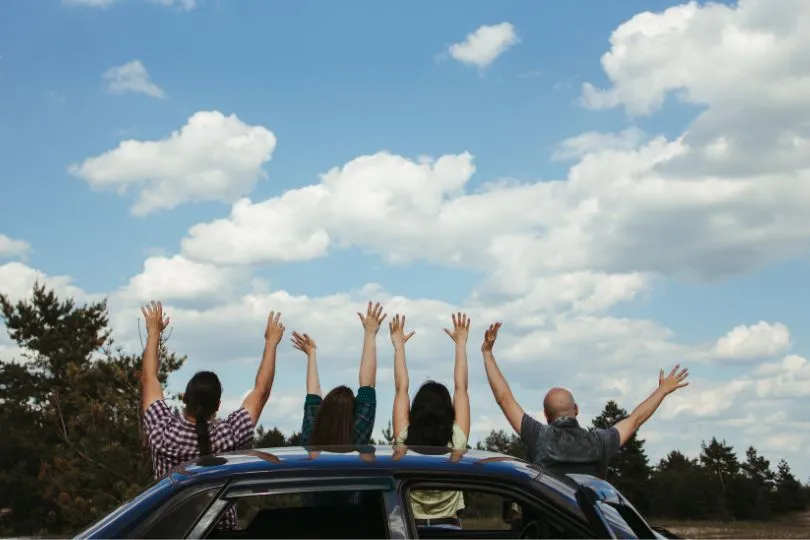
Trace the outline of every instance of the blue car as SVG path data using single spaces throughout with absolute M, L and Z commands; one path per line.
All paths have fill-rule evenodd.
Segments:
M 351 448 L 284 448 L 241 451 L 207 457 L 180 467 L 81 533 L 75 538 L 394 538 L 662 538 L 674 536 L 652 528 L 622 495 L 608 483 L 590 476 L 552 474 L 519 459 L 497 453 L 446 449 L 371 446 Z M 464 503 L 457 523 L 448 524 L 446 520 L 414 519 L 409 502 L 411 490 L 462 491 Z M 233 516 L 235 508 L 237 527 L 224 529 L 221 520 Z

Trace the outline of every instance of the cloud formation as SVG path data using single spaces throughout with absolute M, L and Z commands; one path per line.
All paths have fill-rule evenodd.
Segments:
M 165 98 L 165 91 L 152 82 L 149 74 L 145 67 L 140 61 L 136 59 L 125 64 L 108 69 L 102 74 L 102 78 L 108 91 L 114 94 L 135 93 L 139 93 L 144 94 L 150 97 L 161 99 Z
M 487 68 L 500 56 L 520 41 L 513 26 L 509 21 L 493 25 L 483 25 L 467 35 L 464 41 L 450 45 L 448 49 L 449 56 L 463 64 L 475 66 L 481 69 Z
M 151 141 L 124 140 L 117 148 L 70 166 L 68 170 L 72 175 L 86 180 L 91 187 L 98 189 L 112 188 L 121 193 L 132 187 L 137 190 L 138 196 L 131 210 L 134 215 L 142 216 L 161 210 L 171 209 L 183 204 L 195 201 L 211 201 L 232 202 L 252 189 L 257 181 L 268 177 L 262 167 L 271 157 L 276 145 L 276 139 L 272 132 L 261 126 L 248 125 L 232 114 L 227 116 L 217 111 L 202 111 L 192 115 L 181 129 L 162 139 Z

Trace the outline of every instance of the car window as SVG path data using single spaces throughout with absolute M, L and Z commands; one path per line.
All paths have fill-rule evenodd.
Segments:
M 388 538 L 387 518 L 382 490 L 331 489 L 319 491 L 287 489 L 282 491 L 257 489 L 255 494 L 242 494 L 226 506 L 207 538 L 259 538 L 263 539 L 280 538 Z M 228 513 L 236 511 L 236 528 L 228 531 L 225 527 Z
M 417 481 L 409 483 L 404 491 L 409 517 L 413 522 L 418 538 L 479 537 L 518 538 L 582 538 L 587 525 L 572 526 L 570 516 L 564 517 L 547 507 L 532 501 L 519 493 L 499 488 L 475 486 L 473 482 L 466 482 L 455 490 L 441 489 L 428 489 L 433 483 L 422 483 Z
M 173 499 L 156 514 L 152 520 L 134 532 L 134 537 L 150 539 L 185 538 L 192 527 L 209 506 L 220 488 L 215 486 L 199 489 L 180 494 Z

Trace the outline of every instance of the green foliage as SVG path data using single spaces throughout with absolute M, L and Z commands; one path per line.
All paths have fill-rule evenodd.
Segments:
M 151 463 L 142 435 L 138 375 L 141 357 L 125 354 L 111 341 L 105 300 L 80 307 L 71 300 L 61 300 L 37 283 L 30 299 L 12 304 L 6 296 L 0 295 L 0 308 L 8 335 L 27 352 L 19 361 L 0 364 L 0 403 L 4 412 L 0 421 L 0 507 L 11 511 L 0 523 L 0 534 L 68 534 L 110 511 L 151 482 Z M 163 349 L 160 378 L 164 385 L 169 374 L 179 368 L 183 360 Z

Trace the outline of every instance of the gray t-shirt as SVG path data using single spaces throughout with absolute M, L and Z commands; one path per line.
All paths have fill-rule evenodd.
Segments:
M 528 414 L 524 414 L 521 424 L 521 438 L 527 449 L 529 461 L 549 470 L 561 473 L 589 474 L 604 479 L 607 473 L 608 462 L 620 449 L 620 435 L 615 427 L 607 429 L 595 428 L 585 429 L 580 426 L 575 418 L 565 417 L 557 419 L 549 425 L 542 424 Z

